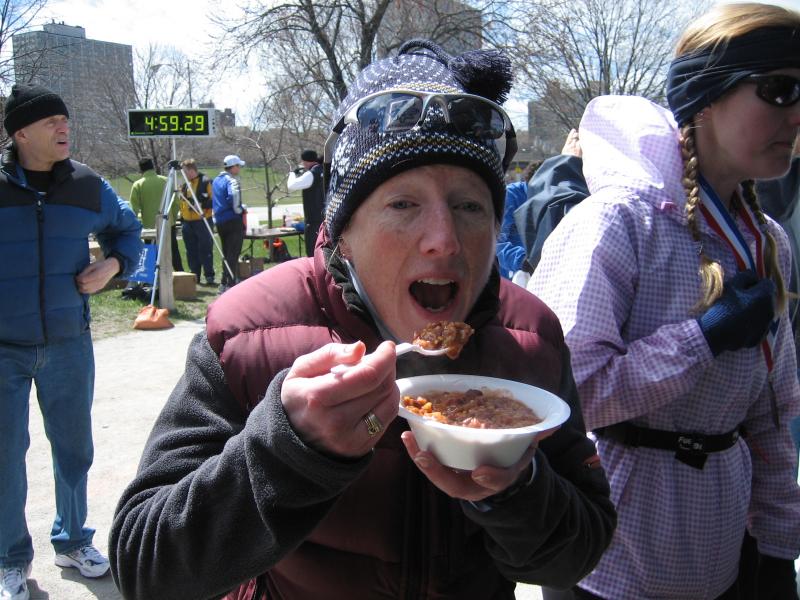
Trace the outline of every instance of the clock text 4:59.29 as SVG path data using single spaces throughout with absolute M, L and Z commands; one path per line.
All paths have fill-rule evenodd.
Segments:
M 209 136 L 214 135 L 214 118 L 213 109 L 132 109 L 128 111 L 129 137 L 163 137 L 186 136 Z

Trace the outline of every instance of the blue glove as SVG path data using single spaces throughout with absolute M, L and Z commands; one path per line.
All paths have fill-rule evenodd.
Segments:
M 774 297 L 776 289 L 772 279 L 758 279 L 752 269 L 738 273 L 725 283 L 722 296 L 697 319 L 713 355 L 717 356 L 723 352 L 755 347 L 763 339 L 774 316 Z

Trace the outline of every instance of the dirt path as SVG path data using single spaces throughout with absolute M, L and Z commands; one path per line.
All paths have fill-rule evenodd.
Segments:
M 95 543 L 101 551 L 106 552 L 108 532 L 116 503 L 124 488 L 134 475 L 142 449 L 153 422 L 182 372 L 187 348 L 192 336 L 202 329 L 202 323 L 178 322 L 173 329 L 158 331 L 137 331 L 95 342 L 96 380 L 93 419 L 95 458 L 89 477 L 89 514 L 88 525 L 96 529 Z M 95 599 L 117 600 L 122 598 L 109 576 L 94 580 L 85 579 L 74 569 L 62 569 L 53 565 L 53 551 L 49 541 L 49 533 L 54 515 L 53 479 L 49 445 L 44 434 L 41 417 L 34 391 L 31 398 L 30 432 L 31 444 L 27 459 L 29 487 L 27 506 L 28 526 L 34 541 L 35 558 L 29 585 L 32 599 L 71 600 Z

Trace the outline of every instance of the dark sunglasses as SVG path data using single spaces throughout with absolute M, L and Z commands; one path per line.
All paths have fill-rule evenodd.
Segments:
M 747 83 L 754 83 L 756 86 L 756 94 L 760 99 L 769 104 L 778 107 L 790 107 L 800 101 L 800 79 L 786 74 L 752 74 L 743 81 Z
M 517 148 L 515 131 L 509 117 L 500 105 L 480 96 L 468 94 L 448 94 L 400 89 L 388 89 L 366 96 L 353 105 L 333 128 L 326 142 L 324 152 L 324 164 L 328 173 L 331 160 L 333 147 L 337 138 L 348 124 L 359 124 L 362 129 L 379 133 L 402 133 L 417 127 L 424 119 L 431 105 L 435 104 L 441 109 L 445 122 L 451 125 L 458 134 L 480 141 L 505 141 L 503 152 L 503 169 L 507 170 Z

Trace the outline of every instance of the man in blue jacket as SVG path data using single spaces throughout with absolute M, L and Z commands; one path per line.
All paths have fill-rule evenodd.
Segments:
M 140 237 L 141 225 L 126 202 L 117 196 L 111 186 L 88 167 L 69 159 L 69 113 L 61 97 L 36 85 L 14 85 L 5 105 L 4 127 L 12 141 L 3 153 L 0 176 L 0 309 L 0 599 L 28 600 L 27 579 L 34 553 L 25 518 L 27 487 L 25 457 L 29 442 L 28 424 L 31 383 L 35 384 L 54 463 L 56 515 L 51 532 L 56 566 L 77 568 L 85 577 L 100 577 L 108 571 L 108 561 L 92 544 L 94 530 L 85 526 L 87 511 L 87 476 L 93 457 L 90 409 L 93 397 L 94 367 L 88 295 L 102 289 L 113 276 L 127 277 L 135 268 L 142 249 Z M 91 264 L 87 238 L 94 233 L 105 257 Z
M 213 216 L 221 242 L 224 260 L 228 266 L 223 265 L 223 273 L 219 291 L 223 292 L 236 283 L 235 277 L 244 237 L 244 229 L 242 197 L 240 184 L 237 177 L 245 162 L 236 155 L 227 155 L 223 161 L 224 170 L 214 179 L 212 186 L 212 194 Z

